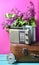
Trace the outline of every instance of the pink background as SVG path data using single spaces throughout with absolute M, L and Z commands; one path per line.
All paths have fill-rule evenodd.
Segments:
M 29 2 L 30 0 L 0 0 L 0 53 L 5 53 L 5 54 L 10 52 L 10 42 L 8 33 L 6 32 L 7 31 L 2 29 L 2 24 L 1 26 L 2 22 L 6 19 L 4 19 L 4 15 L 7 11 L 8 12 L 14 7 L 18 8 L 20 11 L 24 12 L 26 9 L 27 5 L 29 5 Z M 37 35 L 37 41 L 39 41 L 39 18 L 38 14 L 39 16 L 38 11 L 38 2 L 39 0 L 32 0 L 30 1 L 34 1 L 33 2 L 35 6 L 36 16 L 36 18 L 37 22 L 36 20 L 37 26 L 37 31 L 36 29 Z

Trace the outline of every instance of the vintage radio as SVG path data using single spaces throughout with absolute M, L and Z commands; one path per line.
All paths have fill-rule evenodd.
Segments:
M 30 29 L 10 29 L 9 36 L 10 34 L 10 42 L 13 43 L 13 42 L 16 43 L 23 43 L 30 44 L 32 41 L 32 37 Z
M 14 42 L 15 44 L 15 42 L 19 43 L 23 43 L 30 44 L 33 42 L 36 42 L 36 27 L 28 26 L 27 26 L 23 28 L 16 28 L 10 29 L 9 36 L 10 34 L 10 42 L 13 43 Z

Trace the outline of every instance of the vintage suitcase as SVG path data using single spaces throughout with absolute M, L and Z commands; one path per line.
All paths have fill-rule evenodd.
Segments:
M 13 43 L 15 44 L 11 43 L 10 46 L 10 53 L 7 57 L 9 63 L 13 63 L 17 61 L 22 62 L 39 62 L 39 41 L 38 43 L 34 43 L 30 45 L 22 44 L 18 43 L 20 44 Z

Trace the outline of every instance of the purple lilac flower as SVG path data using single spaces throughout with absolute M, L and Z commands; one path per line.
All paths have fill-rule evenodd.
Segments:
M 34 5 L 30 0 L 30 9 L 29 9 L 31 13 L 31 17 L 32 19 L 35 15 L 35 10 Z
M 27 7 L 27 10 L 24 14 L 22 19 L 25 20 L 29 21 L 32 17 L 33 19 L 35 15 L 34 7 L 34 4 L 30 1 L 30 6 Z
M 9 24 L 4 22 L 2 23 L 3 29 L 7 26 L 5 25 L 7 25 Z
M 12 14 L 16 14 L 16 16 L 19 12 L 20 11 L 16 8 L 13 8 L 11 11 Z
M 14 18 L 22 17 L 23 16 L 23 12 L 22 14 L 21 11 L 20 12 L 17 8 L 13 8 L 11 11 L 12 14 L 16 14 L 16 16 Z
M 7 18 L 6 19 L 7 22 L 9 26 L 11 24 L 15 21 L 13 20 L 16 20 L 18 18 L 18 14 L 19 10 L 18 12 L 17 8 L 15 8 L 11 10 L 10 13 L 11 14 L 16 14 L 16 16 L 15 17 Z
M 17 13 L 18 17 L 23 17 L 23 13 L 19 11 L 18 15 Z

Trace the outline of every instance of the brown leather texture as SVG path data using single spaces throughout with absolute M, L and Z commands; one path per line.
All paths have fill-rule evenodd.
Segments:
M 35 62 L 39 62 L 39 42 L 35 43 L 34 43 L 30 45 L 22 44 L 18 43 L 20 44 L 15 43 L 11 43 L 10 46 L 10 52 L 14 54 L 15 56 L 17 61 L 23 61 L 21 62 L 26 61 L 30 61 Z M 24 50 L 25 48 L 25 52 L 24 54 Z

